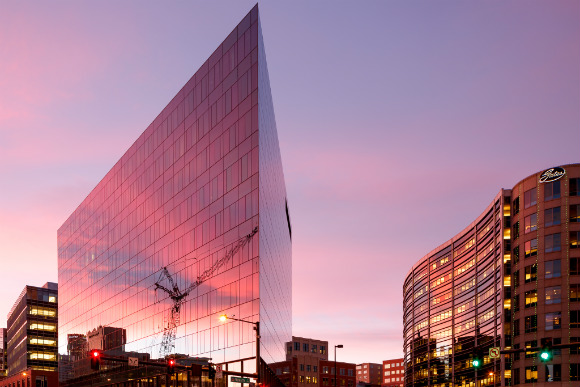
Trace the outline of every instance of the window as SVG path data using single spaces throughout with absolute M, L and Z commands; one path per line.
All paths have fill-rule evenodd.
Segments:
M 36 376 L 35 379 L 35 383 L 36 387 L 47 387 L 48 385 L 46 376 Z
M 517 265 L 517 264 L 519 261 L 519 246 L 516 246 L 513 250 L 512 258 L 513 264 L 513 266 Z
M 580 285 L 578 284 L 570 284 L 570 292 L 569 301 L 572 302 L 579 302 L 580 300 Z
M 305 379 L 303 375 L 300 375 L 299 377 L 299 381 L 300 383 L 304 383 Z
M 525 283 L 528 283 L 536 281 L 537 277 L 537 264 L 533 264 L 526 267 L 525 268 Z
M 354 370 L 352 369 L 348 369 L 348 376 L 352 376 L 350 377 L 354 376 Z
M 570 189 L 569 192 L 569 196 L 580 196 L 580 178 L 573 178 L 569 179 L 569 185 Z
M 545 367 L 545 381 L 548 382 L 561 381 L 561 364 L 547 364 Z
M 552 260 L 554 261 L 549 261 L 545 262 L 545 277 L 546 279 L 553 278 L 557 278 L 561 276 L 561 261 L 559 260 Z
M 309 344 L 307 343 L 303 343 L 303 352 L 309 352 Z
M 512 236 L 511 234 L 512 240 L 516 240 L 519 236 L 519 220 L 517 223 L 516 221 L 512 227 Z
M 519 285 L 519 270 L 517 270 L 513 272 L 512 276 L 511 283 L 515 290 L 516 289 L 517 289 Z
M 561 327 L 561 312 L 553 312 L 549 313 L 546 313 L 545 317 L 546 327 L 545 325 L 545 330 L 551 330 L 560 329 Z M 571 326 L 572 328 L 572 324 L 570 324 Z
M 298 342 L 294 342 L 294 349 L 295 351 L 299 351 L 300 349 L 300 343 Z
M 513 311 L 516 312 L 520 310 L 519 299 L 520 301 L 520 296 L 519 294 L 515 294 L 513 298 Z
M 570 366 L 570 381 L 576 381 L 580 380 L 580 364 L 578 363 L 571 363 Z
M 545 183 L 544 186 L 544 200 L 546 201 L 554 199 L 560 198 L 560 181 L 553 181 L 555 182 Z
M 318 367 L 319 366 L 315 365 L 313 367 L 313 372 L 318 372 Z
M 537 204 L 537 193 L 536 188 L 532 188 L 534 189 L 529 190 L 524 193 L 524 208 L 528 208 L 532 206 L 533 205 Z
M 308 384 L 312 383 L 311 382 L 311 378 L 310 376 L 306 376 L 305 380 L 306 378 L 306 381 L 304 381 Z
M 580 337 L 570 337 L 569 343 L 576 343 L 580 342 Z M 576 348 L 570 348 L 570 354 L 580 354 L 580 350 L 577 346 Z
M 555 233 L 557 234 L 553 234 L 547 235 L 545 237 L 545 253 L 559 251 L 561 250 L 561 240 L 560 233 Z
M 580 311 L 578 310 L 571 310 L 570 313 L 570 328 L 579 328 L 580 326 Z
M 561 214 L 560 207 L 553 207 L 555 208 L 546 209 L 544 212 L 544 218 L 545 224 L 543 226 L 548 227 L 561 224 Z
M 287 348 L 287 352 L 292 352 L 292 344 L 288 344 Z
M 520 384 L 520 369 L 516 367 L 517 368 L 512 369 L 512 376 L 511 385 L 515 385 Z
M 530 316 L 526 316 L 525 319 L 525 333 L 529 333 L 536 332 L 537 330 L 537 317 L 536 315 L 532 315 Z
M 512 208 L 513 206 L 513 215 L 515 215 L 519 213 L 519 208 L 520 204 L 519 201 L 519 197 L 518 197 L 513 200 Z
M 580 267 L 579 262 L 580 258 L 570 258 L 569 263 L 569 271 L 570 275 L 579 275 L 580 273 Z
M 339 374 L 343 376 L 346 375 L 346 370 L 344 368 L 340 368 L 339 370 Z
M 512 326 L 513 332 L 513 336 L 516 337 L 520 335 L 520 321 L 521 320 L 518 319 L 514 320 L 513 327 Z
M 525 378 L 526 376 L 525 382 L 528 383 L 533 383 L 537 382 L 538 378 L 537 366 L 530 366 L 525 368 L 526 373 Z
M 571 232 L 570 233 L 570 248 L 572 249 L 576 248 L 580 248 L 580 243 L 579 245 L 580 237 L 580 232 L 578 231 L 573 231 Z
M 536 289 L 529 291 L 525 292 L 525 308 L 535 307 L 537 304 L 537 290 Z
M 390 362 L 389 364 L 387 364 L 385 368 L 390 368 L 391 366 Z
M 311 352 L 313 353 L 317 353 L 317 345 L 313 344 L 311 346 Z
M 532 239 L 532 240 L 525 242 L 524 249 L 525 247 L 525 258 L 526 258 L 537 255 L 537 238 Z
M 524 218 L 524 232 L 527 233 L 537 230 L 537 215 L 538 214 L 534 213 L 530 215 Z
M 328 374 L 329 372 L 329 367 L 327 366 L 323 366 L 323 372 L 324 374 Z
M 326 352 L 325 346 L 321 345 L 320 346 L 320 354 L 325 354 Z
M 528 349 L 537 347 L 537 341 L 535 340 L 531 340 L 533 341 L 526 341 L 525 344 L 526 351 L 525 354 L 525 358 L 533 358 L 537 352 L 538 351 L 528 351 Z
M 307 372 L 311 372 L 311 365 L 306 365 L 306 370 Z
M 299 367 L 300 371 L 304 371 L 304 364 L 300 364 Z
M 560 286 L 557 286 L 553 287 L 549 287 L 545 288 L 545 304 L 557 304 L 561 303 L 561 288 Z
M 580 204 L 576 204 L 578 205 L 570 205 L 570 222 L 580 222 Z

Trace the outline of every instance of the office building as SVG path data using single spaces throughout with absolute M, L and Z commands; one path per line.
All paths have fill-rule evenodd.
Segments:
M 370 363 L 363 363 L 356 366 L 356 378 L 357 384 L 362 384 L 370 386 L 381 386 L 382 378 L 382 364 Z
M 7 329 L 5 328 L 0 328 L 0 378 L 6 377 L 7 375 L 7 368 L 8 370 L 7 363 Z
M 403 387 L 404 383 L 404 372 L 405 374 L 404 360 L 402 357 L 397 359 L 383 360 L 382 387 Z
M 7 325 L 5 332 L 8 376 L 0 381 L 0 387 L 19 385 L 35 385 L 46 386 L 52 381 L 51 386 L 57 385 L 58 376 L 57 329 L 58 321 L 57 317 L 58 311 L 58 284 L 49 282 L 42 287 L 26 286 L 21 293 L 8 314 Z
M 533 352 L 517 353 L 508 356 L 492 357 L 491 348 L 508 349 L 537 348 L 544 338 L 551 338 L 554 344 L 576 342 L 580 336 L 580 251 L 578 243 L 580 231 L 580 164 L 572 164 L 548 169 L 525 178 L 510 189 L 501 189 L 488 207 L 464 230 L 426 255 L 413 266 L 404 283 L 404 322 L 405 386 L 467 386 L 477 382 L 478 386 L 521 385 L 533 383 L 537 386 L 547 386 L 554 382 L 564 385 L 580 380 L 580 356 L 577 349 L 555 351 L 553 359 L 543 364 Z M 479 356 L 483 357 L 483 365 L 475 372 L 472 361 Z
M 283 382 L 286 387 L 335 387 L 335 382 L 337 387 L 354 387 L 356 381 L 355 370 L 355 363 L 337 362 L 338 376 L 335 381 L 335 362 L 328 360 L 328 341 L 300 337 L 292 336 L 292 341 L 286 343 L 286 361 L 271 363 L 270 366 L 278 378 Z
M 267 363 L 284 360 L 284 343 L 291 339 L 291 226 L 261 27 L 256 6 L 227 37 L 58 230 L 58 254 L 60 297 L 59 319 L 60 355 L 66 354 L 68 335 L 87 335 L 88 341 L 94 328 L 116 327 L 124 336 L 110 341 L 120 352 L 149 354 L 151 360 L 178 357 L 178 363 L 190 357 L 211 358 L 214 364 L 227 363 L 227 371 L 255 373 L 257 352 L 254 322 L 260 322 L 260 357 Z M 78 376 L 73 372 L 61 375 L 61 383 L 70 386 L 91 383 L 97 375 Z M 121 371 L 113 374 L 113 363 L 107 363 L 104 371 L 110 373 L 111 384 L 120 383 L 128 376 Z M 166 384 L 165 368 L 157 376 L 152 368 L 145 379 Z M 87 364 L 68 357 L 70 369 L 81 369 Z M 219 321 L 222 314 L 247 322 L 233 320 Z

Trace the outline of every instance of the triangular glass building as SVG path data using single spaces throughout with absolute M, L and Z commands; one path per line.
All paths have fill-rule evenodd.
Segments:
M 284 359 L 284 343 L 291 340 L 291 226 L 264 47 L 257 5 L 227 37 L 58 230 L 59 304 L 58 327 L 61 383 L 68 385 L 110 385 L 128 378 L 127 366 L 104 360 L 98 372 L 91 369 L 87 352 L 94 349 L 109 357 L 137 358 L 140 366 L 131 370 L 134 379 L 146 376 L 159 385 L 166 382 L 163 369 L 143 371 L 141 365 L 172 357 L 182 364 L 209 357 L 214 364 L 228 364 L 227 369 L 247 373 L 256 373 L 256 336 L 252 322 L 260 322 L 260 357 L 268 363 Z M 221 314 L 234 318 L 220 322 Z

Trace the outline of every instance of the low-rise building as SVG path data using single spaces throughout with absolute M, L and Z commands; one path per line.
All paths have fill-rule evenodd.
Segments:
M 383 361 L 382 386 L 385 387 L 402 387 L 404 384 L 404 358 L 400 358 L 396 359 L 387 360 Z

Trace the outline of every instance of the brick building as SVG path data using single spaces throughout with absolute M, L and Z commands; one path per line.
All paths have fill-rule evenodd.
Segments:
M 402 387 L 404 384 L 404 358 L 400 358 L 396 359 L 387 360 L 383 361 L 383 366 L 382 381 L 381 385 L 384 387 Z
M 356 378 L 357 384 L 361 383 L 367 385 L 380 386 L 382 381 L 382 364 L 370 363 L 363 363 L 356 366 Z

